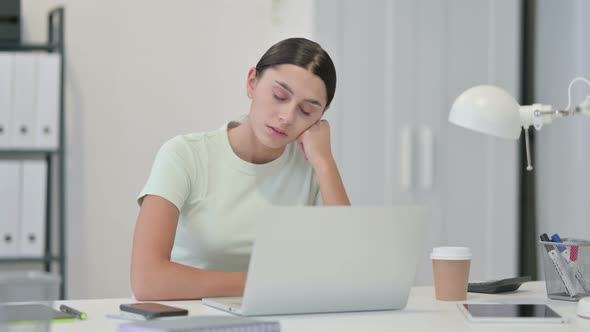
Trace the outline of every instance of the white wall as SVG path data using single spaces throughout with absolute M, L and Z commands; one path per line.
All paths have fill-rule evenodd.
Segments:
M 416 284 L 432 284 L 432 271 L 428 253 L 434 245 L 471 246 L 474 256 L 470 273 L 473 279 L 496 279 L 517 274 L 517 259 L 514 253 L 517 249 L 517 142 L 490 137 L 452 125 L 447 120 L 451 105 L 463 90 L 479 84 L 495 84 L 518 96 L 520 5 L 512 0 L 447 1 L 429 0 L 324 0 L 316 2 L 316 35 L 319 41 L 333 48 L 335 61 L 339 68 L 339 84 L 333 109 L 329 111 L 338 130 L 333 134 L 337 160 L 351 200 L 355 205 L 384 205 L 421 204 L 431 208 L 432 216 L 419 257 Z M 430 132 L 433 141 L 421 140 L 421 132 Z M 402 132 L 408 132 L 407 139 L 402 139 Z M 401 172 L 406 164 L 409 172 Z
M 538 233 L 546 232 L 550 235 L 557 232 L 563 237 L 573 237 L 590 239 L 590 212 L 588 205 L 590 194 L 590 151 L 588 143 L 590 142 L 590 118 L 581 116 L 556 120 L 536 133 L 536 151 L 535 168 L 537 184 L 537 203 Z M 590 27 L 588 16 L 590 9 L 590 2 L 585 0 L 576 0 L 565 2 L 557 2 L 549 0 L 538 0 L 537 33 L 535 55 L 535 99 L 537 103 L 550 104 L 560 109 L 566 108 L 567 102 L 567 89 L 571 80 L 578 76 L 583 76 L 590 80 L 590 44 L 588 43 Z M 586 96 L 590 94 L 590 87 L 583 83 L 576 83 L 572 90 L 572 104 L 576 105 Z
M 280 39 L 292 36 L 312 37 L 312 1 L 232 0 L 193 1 L 185 0 L 172 2 L 131 0 L 75 1 L 23 0 L 24 41 L 45 41 L 47 11 L 57 3 L 64 3 L 66 8 L 66 48 L 67 212 L 68 298 L 129 297 L 129 271 L 132 234 L 138 210 L 135 199 L 147 178 L 155 152 L 164 141 L 176 134 L 216 129 L 225 122 L 249 111 L 245 85 L 247 73 L 267 48 Z
M 134 200 L 147 177 L 156 150 L 167 139 L 179 133 L 214 129 L 230 118 L 246 113 L 248 105 L 244 90 L 247 71 L 272 43 L 287 36 L 311 36 L 317 24 L 323 23 L 324 16 L 314 16 L 314 6 L 325 7 L 327 13 L 336 15 L 326 1 L 266 0 L 212 0 L 206 1 L 178 0 L 173 2 L 129 0 L 75 1 L 23 0 L 25 39 L 45 41 L 46 12 L 55 2 L 66 3 L 66 26 L 67 78 L 66 82 L 68 146 L 68 298 L 120 297 L 129 295 L 129 260 L 133 227 L 138 210 Z M 354 24 L 346 27 L 336 17 L 321 29 L 328 52 L 343 47 L 336 31 L 354 31 Z M 339 74 L 339 89 L 328 117 L 341 118 L 343 110 L 339 104 L 342 88 L 355 82 Z M 490 140 L 453 127 L 461 141 L 486 142 Z M 334 128 L 333 137 L 351 140 L 355 133 L 339 133 L 339 128 Z M 502 159 L 503 153 L 474 157 L 473 163 L 482 162 L 485 158 Z M 337 160 L 350 147 L 335 141 Z M 379 183 L 378 194 L 383 195 L 383 188 L 394 179 Z M 338 69 L 341 58 L 340 54 L 331 52 Z M 504 143 L 488 143 L 489 152 Z M 498 216 L 484 210 L 485 218 L 492 219 Z M 481 75 L 494 82 L 503 77 L 492 77 Z M 479 231 L 472 226 L 463 230 Z M 501 165 L 507 171 L 513 165 Z M 482 83 L 465 79 L 470 83 Z

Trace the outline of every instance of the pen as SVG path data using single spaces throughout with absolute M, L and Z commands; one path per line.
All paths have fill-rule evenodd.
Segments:
M 555 249 L 553 247 L 555 246 L 545 244 L 544 246 L 550 259 L 559 275 L 566 289 L 566 293 L 571 296 L 575 296 L 576 293 L 573 285 L 570 279 L 566 273 L 566 269 L 559 257 Z M 541 240 L 545 242 L 552 242 L 546 233 L 543 233 L 540 237 Z
M 557 247 L 561 254 L 565 259 L 566 263 L 570 266 L 583 289 L 585 293 L 590 293 L 590 286 L 585 279 L 580 269 L 575 260 L 572 261 L 570 257 L 570 251 L 567 246 L 559 245 Z M 563 242 L 559 235 L 556 233 L 551 236 L 551 241 L 558 243 L 563 243 Z
M 78 319 L 85 320 L 87 317 L 88 316 L 84 313 L 77 310 L 73 308 L 62 304 L 59 309 L 63 312 L 69 314 L 76 316 Z

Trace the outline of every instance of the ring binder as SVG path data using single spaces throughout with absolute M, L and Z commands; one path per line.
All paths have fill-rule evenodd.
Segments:
M 28 246 L 20 242 L 11 253 L 6 255 L 0 254 L 0 264 L 43 263 L 45 272 L 53 272 L 54 268 L 60 278 L 60 299 L 65 299 L 65 224 L 65 188 L 64 101 L 64 7 L 56 7 L 48 12 L 48 40 L 44 43 L 22 43 L 18 40 L 0 40 L 0 160 L 20 161 L 25 160 L 44 160 L 47 175 L 43 178 L 44 188 L 39 188 L 44 198 L 34 209 L 37 220 L 42 224 L 33 232 L 0 236 L 1 241 L 27 241 L 29 245 L 36 244 L 22 253 L 19 248 Z M 11 189 L 11 196 L 21 197 L 22 193 Z M 3 219 L 0 223 L 0 232 L 5 224 Z M 49 233 L 53 229 L 57 230 L 57 236 Z M 14 218 L 14 224 L 22 216 L 18 215 Z

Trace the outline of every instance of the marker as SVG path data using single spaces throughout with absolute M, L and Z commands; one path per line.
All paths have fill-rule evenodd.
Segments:
M 571 268 L 574 272 L 575 276 L 584 290 L 585 293 L 590 293 L 590 286 L 585 279 L 576 261 L 577 257 L 573 261 L 570 256 L 570 250 L 565 246 L 561 245 L 557 245 L 558 250 L 560 251 L 562 256 L 564 257 L 566 262 Z M 559 235 L 556 233 L 551 236 L 551 241 L 558 243 L 563 243 L 563 242 Z
M 76 318 L 83 320 L 84 320 L 88 317 L 87 316 L 86 314 L 68 306 L 62 304 L 59 309 L 63 312 L 69 314 L 76 316 Z
M 562 263 L 556 250 L 553 247 L 555 246 L 545 244 L 544 246 L 550 259 L 559 275 L 566 289 L 567 294 L 573 297 L 576 293 L 573 284 L 569 278 L 566 274 L 566 267 Z M 552 242 L 546 233 L 543 233 L 540 237 L 541 241 L 548 242 Z

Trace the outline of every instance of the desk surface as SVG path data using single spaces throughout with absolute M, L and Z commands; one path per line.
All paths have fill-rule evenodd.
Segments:
M 351 331 L 401 331 L 405 330 L 420 331 L 497 331 L 502 328 L 502 332 L 517 331 L 579 331 L 590 331 L 590 319 L 579 318 L 575 313 L 577 303 L 547 299 L 543 282 L 530 282 L 525 284 L 516 292 L 501 295 L 493 295 L 469 293 L 468 302 L 542 303 L 549 304 L 568 320 L 568 324 L 508 324 L 486 323 L 470 323 L 466 320 L 453 302 L 435 301 L 433 287 L 414 287 L 411 292 L 408 304 L 404 310 L 390 311 L 341 313 L 261 317 L 261 319 L 280 320 L 283 332 L 304 331 L 308 332 L 319 331 L 323 332 L 336 331 L 342 332 Z M 131 299 L 102 299 L 98 300 L 76 300 L 56 302 L 54 306 L 58 308 L 60 304 L 64 303 L 88 314 L 88 320 L 53 325 L 50 331 L 66 331 L 105 332 L 117 330 L 117 325 L 126 321 L 104 317 L 108 314 L 118 314 L 119 304 L 135 302 Z M 227 315 L 224 312 L 202 305 L 200 301 L 169 301 L 164 303 L 189 309 L 190 316 L 205 315 Z

